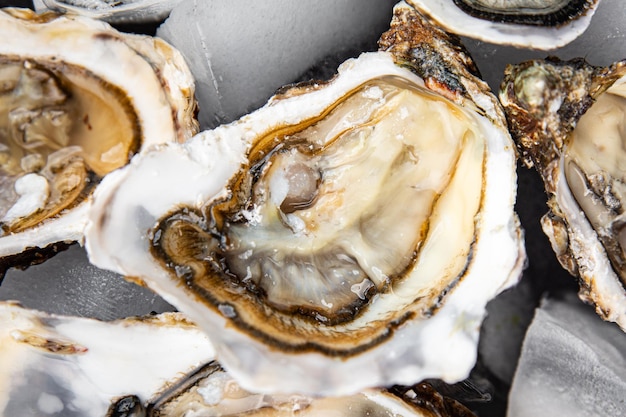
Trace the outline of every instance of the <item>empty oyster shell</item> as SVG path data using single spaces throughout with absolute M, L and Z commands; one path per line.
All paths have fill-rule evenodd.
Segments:
M 572 274 L 579 277 L 581 298 L 594 304 L 598 313 L 606 320 L 615 321 L 626 331 L 626 262 L 624 234 L 624 204 L 626 196 L 626 155 L 623 150 L 626 136 L 626 60 L 605 68 L 591 66 L 581 59 L 564 62 L 554 58 L 544 61 L 530 61 L 507 67 L 500 96 L 510 122 L 511 130 L 528 166 L 535 166 L 542 176 L 549 199 L 548 203 L 550 210 L 542 219 L 542 225 L 561 264 Z
M 408 0 L 406 1 L 443 27 L 451 32 L 488 42 L 542 50 L 556 49 L 574 40 L 586 30 L 600 0 L 509 0 L 505 1 L 483 0 Z
M 182 145 L 169 145 L 135 158 L 129 166 L 108 176 L 97 191 L 85 243 L 93 264 L 140 279 L 208 331 L 216 346 L 220 361 L 246 389 L 267 392 L 295 392 L 340 395 L 392 383 L 411 384 L 431 376 L 453 381 L 465 378 L 474 364 L 478 331 L 488 300 L 517 280 L 525 259 L 520 228 L 513 207 L 515 196 L 515 154 L 500 106 L 486 84 L 473 75 L 473 63 L 453 38 L 429 24 L 404 2 L 395 7 L 391 30 L 381 37 L 381 52 L 367 53 L 344 63 L 332 81 L 298 86 L 283 91 L 262 108 L 229 125 L 203 132 Z
M 168 141 L 185 140 L 198 131 L 194 116 L 193 79 L 181 55 L 161 39 L 120 33 L 105 23 L 75 16 L 61 16 L 53 13 L 37 14 L 27 9 L 2 9 L 0 13 L 0 37 L 11 40 L 0 45 L 0 220 L 0 257 L 21 253 L 27 248 L 43 248 L 56 242 L 81 240 L 88 197 L 101 178 L 110 172 L 126 164 L 133 155 L 150 146 Z

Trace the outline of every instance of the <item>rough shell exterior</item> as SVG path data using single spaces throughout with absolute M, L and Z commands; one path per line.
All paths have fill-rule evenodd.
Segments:
M 603 93 L 626 74 L 626 61 L 620 61 L 606 68 L 593 66 L 581 59 L 562 61 L 555 58 L 544 60 L 530 61 L 507 67 L 501 89 L 500 98 L 506 112 L 512 135 L 518 146 L 523 162 L 529 167 L 535 167 L 542 177 L 548 197 L 549 212 L 542 218 L 542 225 L 562 266 L 573 275 L 579 278 L 581 299 L 595 305 L 597 313 L 606 320 L 617 322 L 622 328 L 626 330 L 626 291 L 609 260 L 606 249 L 600 241 L 600 230 L 594 230 L 585 214 L 571 194 L 564 173 L 564 156 L 570 143 L 572 133 L 581 118 Z M 610 188 L 599 192 L 611 194 Z

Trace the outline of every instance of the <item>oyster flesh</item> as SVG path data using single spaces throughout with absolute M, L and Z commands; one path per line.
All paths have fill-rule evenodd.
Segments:
M 51 13 L 38 14 L 26 9 L 1 9 L 0 14 L 0 38 L 12 40 L 0 44 L 0 225 L 0 257 L 19 254 L 28 248 L 44 248 L 56 242 L 81 241 L 89 196 L 99 180 L 110 172 L 126 164 L 133 155 L 150 146 L 165 142 L 185 140 L 197 132 L 197 123 L 194 118 L 194 81 L 181 55 L 164 41 L 149 36 L 122 34 L 105 23 L 81 17 Z
M 587 29 L 600 0 L 435 0 L 406 0 L 412 5 L 450 32 L 478 39 L 487 42 L 543 50 L 555 49 L 573 41 Z
M 335 79 L 291 87 L 272 98 L 267 105 L 233 123 L 197 135 L 185 144 L 170 144 L 135 158 L 127 167 L 106 177 L 97 191 L 86 235 L 86 247 L 93 264 L 143 281 L 206 330 L 214 343 L 219 361 L 245 389 L 267 392 L 297 392 L 319 395 L 340 395 L 394 383 L 411 384 L 431 376 L 453 381 L 465 378 L 474 364 L 478 332 L 488 300 L 517 281 L 525 258 L 520 227 L 513 209 L 515 198 L 515 152 L 498 101 L 474 74 L 472 61 L 453 37 L 431 25 L 404 2 L 395 7 L 391 29 L 380 38 L 380 52 L 365 53 L 342 64 Z
M 593 66 L 581 59 L 562 61 L 555 58 L 547 60 L 534 60 L 507 67 L 500 96 L 510 122 L 511 131 L 528 166 L 535 166 L 542 176 L 549 199 L 548 204 L 550 210 L 542 219 L 543 230 L 548 236 L 559 261 L 569 272 L 579 278 L 581 298 L 595 305 L 598 313 L 606 320 L 613 321 L 626 331 L 626 218 L 624 212 L 626 200 L 626 154 L 623 147 L 626 139 L 626 61 L 620 61 L 606 68 Z

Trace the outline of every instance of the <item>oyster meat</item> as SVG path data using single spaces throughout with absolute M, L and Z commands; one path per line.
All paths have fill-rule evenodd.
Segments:
M 395 7 L 391 28 L 380 40 L 381 50 L 345 62 L 331 81 L 300 85 L 282 91 L 262 108 L 229 125 L 203 132 L 184 144 L 170 144 L 136 158 L 126 167 L 107 176 L 95 194 L 85 245 L 93 264 L 141 280 L 198 323 L 212 337 L 219 361 L 245 389 L 264 392 L 296 392 L 319 395 L 342 395 L 394 383 L 412 384 L 430 376 L 455 381 L 465 378 L 474 364 L 478 332 L 488 300 L 517 281 L 525 258 L 520 227 L 513 209 L 515 198 L 515 153 L 500 106 L 485 84 L 475 76 L 472 61 L 453 37 L 429 24 L 412 8 L 402 2 Z
M 541 50 L 556 49 L 574 40 L 586 30 L 600 0 L 436 0 L 406 0 L 412 5 L 417 8 L 447 30 L 462 35 L 497 44 L 503 44 Z
M 550 211 L 542 219 L 542 225 L 561 264 L 572 274 L 579 278 L 581 298 L 595 305 L 598 313 L 606 320 L 613 321 L 626 331 L 626 241 L 624 205 L 626 201 L 626 154 L 623 147 L 626 139 L 626 61 L 620 61 L 606 68 L 592 66 L 583 60 L 561 61 L 555 58 L 548 60 L 535 60 L 507 67 L 500 96 L 510 122 L 512 133 L 528 166 L 535 166 L 542 176 L 549 199 L 548 204 Z
M 165 142 L 185 140 L 197 132 L 197 123 L 194 118 L 194 81 L 181 55 L 164 41 L 149 36 L 122 34 L 105 23 L 76 16 L 63 16 L 51 12 L 40 14 L 24 9 L 1 9 L 0 14 L 0 37 L 13 40 L 0 44 L 0 225 L 0 257 L 19 254 L 28 248 L 44 248 L 55 243 L 81 240 L 89 196 L 102 177 L 126 164 L 133 155 L 148 147 Z

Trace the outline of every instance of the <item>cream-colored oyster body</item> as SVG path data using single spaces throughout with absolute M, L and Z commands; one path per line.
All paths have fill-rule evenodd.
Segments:
M 565 62 L 554 59 L 546 61 L 531 61 L 508 67 L 502 87 L 501 98 L 511 124 L 512 132 L 528 165 L 536 167 L 543 179 L 548 194 L 550 211 L 542 220 L 542 225 L 561 264 L 572 274 L 579 277 L 581 299 L 596 305 L 597 313 L 606 320 L 616 322 L 622 329 L 626 329 L 626 262 L 624 232 L 624 218 L 626 154 L 623 149 L 626 138 L 626 66 L 623 61 L 606 68 L 593 67 L 581 59 Z
M 452 381 L 464 379 L 475 362 L 477 337 L 487 301 L 517 280 L 524 261 L 522 236 L 513 208 L 515 197 L 515 154 L 501 111 L 486 85 L 472 74 L 470 58 L 442 32 L 426 23 L 411 7 L 397 5 L 391 30 L 380 39 L 381 50 L 345 62 L 331 81 L 293 87 L 272 98 L 267 105 L 233 123 L 199 134 L 183 145 L 169 145 L 134 159 L 129 166 L 106 177 L 95 196 L 94 208 L 85 239 L 92 263 L 142 280 L 205 329 L 215 343 L 219 360 L 242 386 L 256 392 L 296 392 L 319 395 L 344 395 L 367 387 L 414 383 L 430 376 Z M 433 52 L 415 41 L 426 37 L 438 48 Z M 418 60 L 420 49 L 431 54 Z
M 105 23 L 76 16 L 49 13 L 39 14 L 23 9 L 2 9 L 0 13 L 0 37 L 12 40 L 0 44 L 0 190 L 0 258 L 17 254 L 28 248 L 43 248 L 56 242 L 81 241 L 89 196 L 102 177 L 127 163 L 132 156 L 146 148 L 160 143 L 185 140 L 198 131 L 194 115 L 194 81 L 181 55 L 162 40 L 146 36 L 122 34 Z
M 487 42 L 541 50 L 552 50 L 566 45 L 582 34 L 588 27 L 600 0 L 508 0 L 504 1 L 484 0 L 406 0 L 412 5 L 417 8 L 435 22 L 450 32 L 478 39 Z

